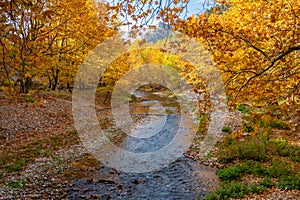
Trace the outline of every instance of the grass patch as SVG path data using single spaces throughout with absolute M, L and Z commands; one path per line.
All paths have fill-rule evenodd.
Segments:
M 295 189 L 300 190 L 300 173 L 299 173 L 295 176 L 284 176 L 279 180 L 278 184 L 278 188 L 285 190 L 290 189 Z
M 292 145 L 286 140 L 282 138 L 276 139 L 270 139 L 268 135 L 259 134 L 259 136 L 246 138 L 245 141 L 239 141 L 229 136 L 219 145 L 219 151 L 218 156 L 219 162 L 223 163 L 226 167 L 217 170 L 217 174 L 221 182 L 222 186 L 221 188 L 215 191 L 206 197 L 206 199 L 218 199 L 239 198 L 245 195 L 250 195 L 254 193 L 259 193 L 269 188 L 276 187 L 286 190 L 289 189 L 300 189 L 300 174 L 299 172 L 300 150 L 299 146 Z M 249 184 L 241 179 L 248 175 L 259 178 L 261 180 L 254 184 Z
M 289 125 L 281 120 L 271 120 L 269 124 L 270 127 L 275 129 L 282 130 L 289 130 Z
M 6 166 L 6 171 L 9 173 L 21 171 L 25 165 L 26 164 L 25 160 L 24 160 L 21 158 L 17 158 L 17 161 L 14 163 L 10 163 L 10 164 Z
M 15 173 L 23 170 L 25 166 L 32 163 L 38 157 L 42 155 L 48 157 L 61 148 L 65 148 L 79 143 L 80 140 L 76 131 L 68 131 L 64 133 L 59 133 L 51 135 L 45 137 L 37 138 L 29 142 L 22 143 L 17 146 L 11 146 L 1 151 L 0 152 L 0 171 L 4 171 L 8 173 Z M 61 162 L 58 158 L 56 163 L 60 164 Z
M 205 199 L 210 200 L 219 200 L 231 198 L 240 198 L 246 195 L 257 193 L 260 193 L 266 190 L 265 187 L 262 186 L 258 184 L 253 184 L 239 183 L 233 182 L 228 185 L 224 185 L 219 189 L 212 193 L 208 195 L 207 195 Z
M 218 177 L 224 182 L 233 181 L 231 180 L 236 180 L 242 177 L 243 173 L 244 173 L 243 170 L 240 165 L 235 165 L 237 166 L 232 166 L 227 168 L 218 170 L 217 173 Z
M 230 127 L 228 126 L 224 126 L 222 129 L 223 132 L 227 133 L 231 133 L 232 132 Z
M 268 162 L 272 160 L 272 156 L 285 157 L 289 158 L 293 161 L 298 162 L 300 161 L 300 147 L 291 145 L 287 140 L 281 139 L 274 140 L 270 140 L 268 136 L 260 135 L 259 136 L 246 138 L 246 141 L 238 141 L 228 136 L 220 146 L 219 161 L 225 164 L 230 163 L 235 160 L 251 160 L 261 162 Z
M 250 114 L 251 111 L 247 106 L 243 105 L 239 105 L 236 109 L 244 114 Z
M 251 137 L 242 142 L 239 142 L 235 140 L 230 137 L 229 137 L 225 139 L 224 145 L 221 146 L 221 150 L 222 149 L 220 153 L 219 160 L 222 163 L 230 163 L 235 160 L 237 159 L 242 160 L 264 161 L 268 159 L 267 150 L 267 144 L 263 141 L 260 140 L 256 138 Z
M 263 179 L 259 181 L 259 185 L 260 185 L 266 188 L 271 188 L 277 185 L 268 177 L 267 177 L 263 178 Z
M 10 180 L 4 183 L 4 185 L 9 187 L 12 188 L 20 188 L 25 185 L 26 182 L 22 180 L 18 179 L 14 180 Z
M 218 199 L 239 198 L 245 195 L 250 195 L 254 193 L 259 193 L 270 188 L 276 187 L 283 190 L 288 190 L 293 189 L 300 190 L 300 171 L 299 167 L 300 157 L 300 146 L 291 144 L 288 139 L 284 138 L 284 131 L 280 131 L 282 137 L 278 138 L 279 131 L 274 130 L 290 130 L 289 125 L 285 120 L 287 115 L 277 106 L 265 108 L 253 107 L 241 105 L 236 108 L 244 114 L 243 119 L 243 127 L 242 131 L 250 133 L 252 136 L 246 137 L 234 136 L 229 135 L 217 144 L 218 148 L 217 156 L 219 163 L 223 164 L 221 169 L 216 170 L 221 183 L 221 187 L 207 196 L 206 199 Z M 223 127 L 222 132 L 229 132 L 229 127 Z M 273 132 L 276 139 L 271 139 Z M 286 138 L 292 137 L 288 133 Z M 251 183 L 257 181 L 253 184 Z

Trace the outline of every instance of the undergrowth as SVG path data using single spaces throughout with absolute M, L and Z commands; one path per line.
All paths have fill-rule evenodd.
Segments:
M 265 136 L 259 136 L 255 137 L 251 137 L 241 142 L 231 138 L 231 137 L 226 138 L 222 145 L 220 146 L 219 161 L 227 167 L 217 170 L 217 174 L 221 182 L 221 187 L 206 197 L 206 199 L 223 199 L 241 197 L 245 195 L 250 195 L 256 193 L 260 193 L 272 187 L 277 187 L 284 190 L 291 189 L 300 189 L 300 174 L 299 170 L 300 152 L 300 147 L 291 145 L 286 140 L 282 139 L 272 140 Z M 242 178 L 248 175 L 260 179 L 260 182 L 249 184 Z
M 217 175 L 219 178 L 221 185 L 218 189 L 206 196 L 206 199 L 211 200 L 234 198 L 240 198 L 244 196 L 261 193 L 271 188 L 276 187 L 283 190 L 300 190 L 300 171 L 299 167 L 300 157 L 300 146 L 290 144 L 288 140 L 282 138 L 276 139 L 271 139 L 270 135 L 273 129 L 284 130 L 288 130 L 289 128 L 287 124 L 281 119 L 271 119 L 269 116 L 257 114 L 252 114 L 250 110 L 243 106 L 239 106 L 239 110 L 245 114 L 247 120 L 243 123 L 244 129 L 250 132 L 258 127 L 261 131 L 255 136 L 246 137 L 240 140 L 229 135 L 221 142 L 218 145 L 219 152 L 217 156 L 219 163 L 223 165 L 223 168 L 217 170 Z M 224 132 L 229 132 L 227 126 L 226 129 Z

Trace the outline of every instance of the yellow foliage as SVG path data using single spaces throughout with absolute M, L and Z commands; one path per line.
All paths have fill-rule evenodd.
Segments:
M 177 25 L 177 27 L 184 27 L 184 32 L 190 36 L 195 37 L 200 39 L 212 53 L 217 66 L 222 74 L 226 87 L 229 103 L 234 106 L 240 102 L 245 102 L 252 105 L 258 106 L 262 106 L 269 103 L 277 102 L 282 99 L 286 99 L 292 95 L 300 97 L 300 60 L 299 56 L 300 44 L 300 19 L 297 13 L 300 13 L 300 1 L 296 0 L 278 0 L 268 1 L 256 0 L 252 1 L 236 0 L 231 0 L 226 3 L 225 10 L 221 5 L 207 13 L 203 14 L 196 18 L 193 16 Z

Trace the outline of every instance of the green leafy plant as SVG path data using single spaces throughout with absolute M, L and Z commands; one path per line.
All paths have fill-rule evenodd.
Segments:
M 239 183 L 233 182 L 228 185 L 223 185 L 221 188 L 210 194 L 205 197 L 206 200 L 219 200 L 231 198 L 240 198 L 244 196 L 245 195 L 256 193 L 260 193 L 265 190 L 265 187 L 262 186 L 257 184 L 253 184 L 249 185 L 245 183 Z
M 284 122 L 281 120 L 272 120 L 268 125 L 272 128 L 280 130 L 288 130 L 290 129 L 288 124 Z
M 253 126 L 252 126 L 248 123 L 247 122 L 243 122 L 242 124 L 246 132 L 250 132 L 254 130 Z
M 237 108 L 237 110 L 243 113 L 244 114 L 250 114 L 250 112 L 251 112 L 249 108 L 248 108 L 244 105 L 239 105 Z
M 280 179 L 278 183 L 278 187 L 281 189 L 285 189 L 283 190 L 290 189 L 295 189 L 300 190 L 300 173 L 299 173 L 295 176 L 285 176 Z
M 231 128 L 228 126 L 224 126 L 222 129 L 222 131 L 227 133 L 231 133 Z
M 238 165 L 237 165 L 235 166 L 234 166 L 223 169 L 218 170 L 217 173 L 218 177 L 223 181 L 227 182 L 228 181 L 236 180 L 240 178 L 242 176 L 243 172 L 242 168 Z
M 270 188 L 276 185 L 269 177 L 267 177 L 263 178 L 263 179 L 259 181 L 259 185 L 260 185 L 266 188 Z

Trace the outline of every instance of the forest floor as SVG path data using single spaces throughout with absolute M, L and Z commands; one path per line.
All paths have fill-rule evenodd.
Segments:
M 36 91 L 29 95 L 5 94 L 0 92 L 0 199 L 73 199 L 77 198 L 86 199 L 90 198 L 97 199 L 116 199 L 118 194 L 127 195 L 128 191 L 124 184 L 130 184 L 131 190 L 140 190 L 139 186 L 146 180 L 150 183 L 149 178 L 145 177 L 143 178 L 132 176 L 130 180 L 125 181 L 123 185 L 117 180 L 122 176 L 118 171 L 107 168 L 96 159 L 93 155 L 89 154 L 83 146 L 73 123 L 72 110 L 72 98 L 70 93 L 64 92 L 40 92 Z M 275 188 L 271 188 L 261 194 L 243 197 L 242 199 L 300 199 L 300 190 L 280 190 Z M 104 95 L 96 95 L 96 111 L 98 115 L 100 126 L 104 128 L 111 126 L 111 120 L 103 116 L 109 116 L 110 108 L 109 104 L 104 104 Z M 207 190 L 202 193 L 204 194 L 216 187 L 217 180 L 210 170 L 219 165 L 216 158 L 209 158 L 206 160 L 198 160 L 194 152 L 190 152 L 189 157 L 193 157 L 197 163 L 203 163 L 213 168 L 205 169 L 202 173 L 206 172 L 210 174 L 207 183 L 213 187 L 205 186 Z M 299 142 L 299 135 L 290 133 L 290 138 L 293 143 Z M 103 191 L 107 193 L 100 194 L 93 186 L 103 187 Z M 182 199 L 191 197 L 182 195 Z M 104 172 L 99 176 L 99 170 Z M 184 167 L 186 163 L 184 160 L 182 166 Z M 77 196 L 72 196 L 72 193 L 77 194 Z M 136 122 L 142 119 L 136 118 Z M 74 182 L 74 179 L 82 181 Z M 136 195 L 132 192 L 132 198 Z M 182 191 L 182 194 L 188 191 Z M 180 184 L 175 187 L 179 188 Z

